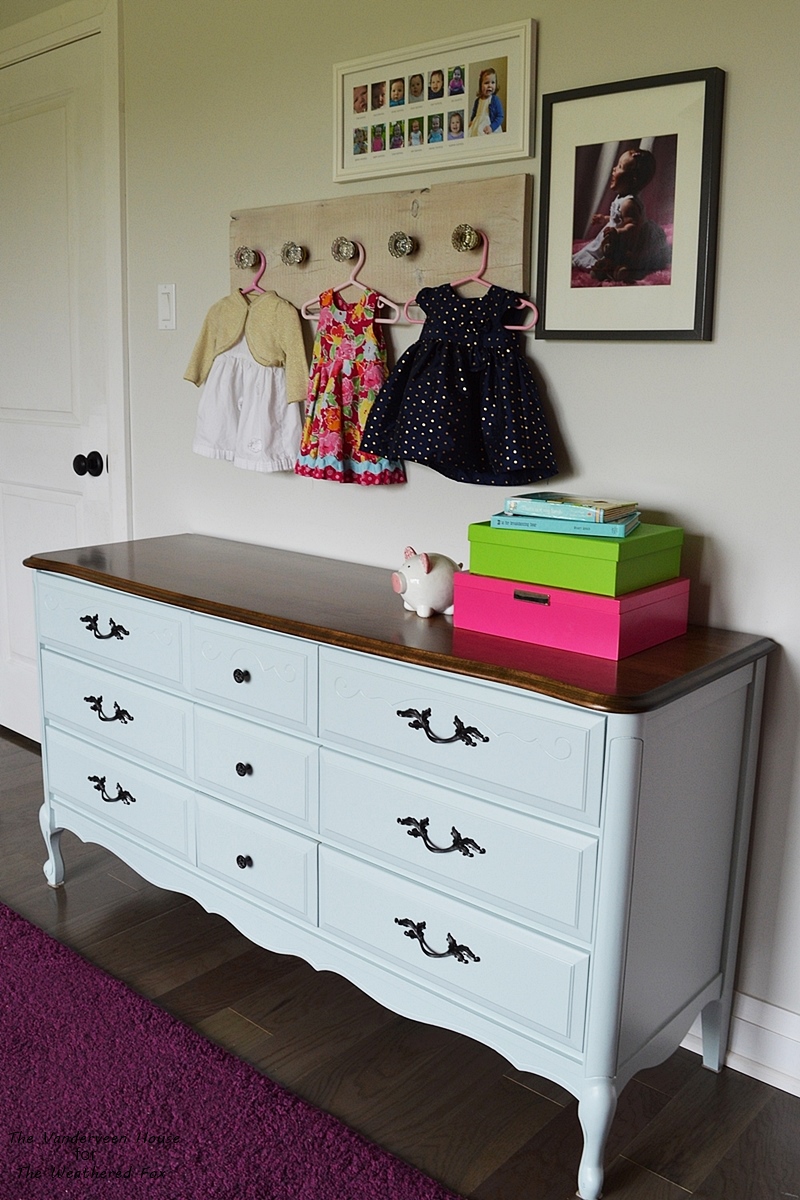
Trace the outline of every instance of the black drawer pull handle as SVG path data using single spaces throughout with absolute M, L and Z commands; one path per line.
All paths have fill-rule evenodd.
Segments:
M 464 838 L 454 826 L 451 830 L 453 841 L 451 845 L 444 847 L 437 846 L 429 840 L 428 834 L 429 818 L 418 819 L 411 817 L 397 819 L 397 823 L 404 826 L 410 826 L 407 832 L 408 836 L 422 839 L 426 847 L 430 852 L 444 854 L 456 851 L 467 857 L 473 857 L 474 853 L 483 854 L 487 851 L 470 838 Z
M 547 606 L 550 604 L 550 594 L 528 592 L 520 589 L 515 589 L 513 593 L 513 599 L 531 602 Z
M 253 773 L 253 768 L 251 764 L 242 762 L 237 762 L 235 768 L 237 773 L 240 777 L 251 776 Z
M 410 708 L 402 710 L 397 710 L 397 715 L 404 718 L 414 718 L 408 722 L 411 729 L 423 729 L 428 739 L 433 742 L 440 744 L 448 744 L 460 741 L 464 742 L 467 746 L 474 747 L 480 741 L 485 743 L 491 740 L 475 727 L 467 727 L 456 714 L 453 718 L 455 733 L 449 737 L 441 737 L 432 732 L 429 725 L 429 720 L 432 709 L 428 708 L 421 711 Z
M 253 861 L 251 856 L 247 855 L 238 855 L 235 862 L 240 869 L 245 869 L 253 866 Z
M 245 669 L 243 670 L 238 668 L 233 671 L 233 679 L 238 684 L 250 682 L 251 676 L 249 670 Z
M 116 785 L 117 791 L 117 795 L 113 796 L 108 794 L 105 789 L 106 777 L 90 776 L 86 779 L 94 784 L 94 788 L 101 794 L 103 801 L 112 803 L 120 801 L 126 805 L 136 802 L 136 798 L 129 791 L 122 789 L 118 781 Z
M 427 945 L 424 936 L 426 925 L 424 921 L 416 923 L 407 918 L 403 919 L 395 918 L 394 920 L 397 925 L 406 927 L 404 936 L 417 940 L 424 954 L 429 957 L 440 959 L 453 956 L 459 963 L 467 963 L 470 959 L 474 962 L 479 962 L 480 958 L 472 952 L 470 948 L 464 945 L 459 945 L 449 932 L 447 936 L 448 950 L 437 952 Z
M 88 696 L 83 698 L 90 706 L 91 710 L 97 713 L 99 720 L 106 722 L 120 721 L 121 725 L 134 720 L 133 716 L 114 701 L 114 716 L 105 715 L 102 708 L 103 700 L 103 696 Z
M 92 632 L 95 638 L 99 640 L 107 640 L 113 638 L 120 640 L 125 636 L 129 636 L 129 631 L 120 624 L 116 623 L 112 618 L 109 618 L 110 633 L 105 634 L 101 634 L 98 629 L 98 614 L 92 615 L 84 615 L 80 619 L 87 627 L 87 631 Z

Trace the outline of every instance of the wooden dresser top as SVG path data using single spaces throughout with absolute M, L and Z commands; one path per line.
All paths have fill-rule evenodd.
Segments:
M 770 638 L 692 625 L 687 634 L 617 662 L 454 628 L 452 618 L 439 615 L 424 620 L 406 609 L 392 589 L 389 570 L 195 534 L 183 534 L 35 554 L 24 561 L 29 568 L 62 574 L 171 605 L 312 640 L 458 674 L 515 686 L 595 710 L 623 713 L 649 711 L 770 652 L 776 645 Z

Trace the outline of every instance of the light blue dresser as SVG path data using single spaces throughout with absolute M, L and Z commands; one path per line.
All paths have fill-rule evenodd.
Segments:
M 194 535 L 181 535 L 34 556 L 44 732 L 46 879 L 62 885 L 61 829 L 110 849 L 153 883 L 188 894 L 261 945 L 340 973 L 392 1010 L 464 1033 L 495 1048 L 519 1068 L 557 1081 L 578 1097 L 585 1144 L 578 1177 L 579 1196 L 595 1200 L 602 1190 L 604 1146 L 620 1090 L 634 1073 L 671 1055 L 701 1012 L 706 1065 L 719 1070 L 727 1043 L 766 659 L 774 643 L 751 635 L 702 629 L 617 663 L 456 630 L 445 616 L 424 620 L 403 608 L 386 571 Z

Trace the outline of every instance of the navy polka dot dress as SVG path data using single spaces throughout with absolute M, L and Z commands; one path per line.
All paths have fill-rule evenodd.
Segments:
M 518 294 L 496 286 L 476 298 L 461 297 L 450 285 L 421 289 L 416 300 L 427 316 L 418 341 L 404 353 L 378 393 L 365 426 L 361 448 L 371 454 L 423 463 L 455 481 L 480 484 L 519 485 L 549 478 L 558 472 L 549 430 L 531 369 L 520 350 L 518 334 L 503 327 L 525 323 L 525 312 L 516 307 Z

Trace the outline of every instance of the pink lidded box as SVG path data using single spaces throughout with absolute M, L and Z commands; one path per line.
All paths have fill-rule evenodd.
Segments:
M 454 601 L 453 622 L 456 627 L 608 659 L 620 659 L 685 633 L 688 625 L 689 579 L 680 578 L 650 586 L 616 597 L 541 586 L 458 571 L 454 577 Z

